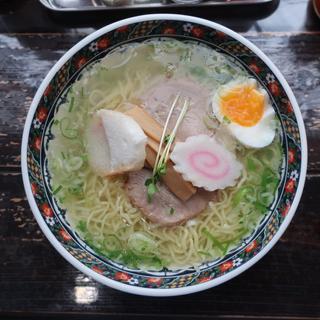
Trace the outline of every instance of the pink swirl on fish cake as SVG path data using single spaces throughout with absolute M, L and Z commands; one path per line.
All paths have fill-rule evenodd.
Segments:
M 222 163 L 222 159 L 216 155 L 212 152 L 208 151 L 195 151 L 189 155 L 189 162 L 191 167 L 198 173 L 205 177 L 205 178 L 215 180 L 222 179 L 230 172 L 230 167 L 228 163 Z

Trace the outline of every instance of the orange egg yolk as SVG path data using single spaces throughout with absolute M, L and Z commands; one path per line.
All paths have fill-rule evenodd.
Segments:
M 231 122 L 236 123 L 242 126 L 249 127 L 256 125 L 262 117 L 264 112 L 265 99 L 263 94 L 262 94 L 256 89 L 253 86 L 247 85 L 243 86 L 238 86 L 231 89 L 226 94 L 221 97 L 221 105 L 220 103 L 221 112 L 224 116 L 228 118 Z

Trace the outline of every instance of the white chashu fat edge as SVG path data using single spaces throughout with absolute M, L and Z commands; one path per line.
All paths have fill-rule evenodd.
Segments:
M 147 143 L 147 137 L 137 122 L 130 117 L 120 112 L 116 111 L 101 109 L 95 113 L 88 127 L 86 135 L 87 137 L 87 148 L 89 156 L 89 162 L 95 172 L 101 175 L 113 175 L 131 171 L 139 170 L 143 167 L 146 156 L 145 148 Z

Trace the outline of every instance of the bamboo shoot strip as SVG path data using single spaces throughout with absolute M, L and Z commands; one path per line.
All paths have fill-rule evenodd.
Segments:
M 138 106 L 136 106 L 126 111 L 125 114 L 128 115 L 134 119 L 142 128 L 147 136 L 151 138 L 159 144 L 163 130 L 163 126 L 157 121 L 148 113 L 142 108 Z
M 148 137 L 148 145 L 157 153 L 159 148 L 159 144 L 162 134 L 163 130 L 163 126 L 158 122 L 148 113 L 140 107 L 136 106 L 125 112 L 125 114 L 133 118 L 141 127 L 145 133 Z M 164 145 L 169 142 L 170 132 L 165 136 Z M 172 151 L 175 143 L 177 142 L 177 137 L 171 146 L 170 151 Z
M 185 115 L 190 104 L 190 99 L 185 99 L 183 107 L 180 113 L 174 128 L 171 133 L 169 137 L 168 142 L 165 147 L 161 155 L 162 147 L 163 143 L 166 138 L 166 131 L 170 118 L 175 107 L 180 97 L 180 94 L 178 94 L 175 99 L 169 112 L 161 138 L 159 147 L 155 163 L 152 177 L 146 180 L 145 183 L 147 187 L 147 198 L 150 203 L 154 194 L 158 191 L 157 184 L 161 177 L 165 175 L 167 171 L 166 164 L 169 157 L 170 149 L 173 142 L 178 129 Z
M 173 163 L 169 160 L 167 164 L 166 174 L 163 176 L 161 178 L 171 192 L 173 193 L 179 198 L 184 201 L 187 201 L 192 195 L 196 193 L 197 189 L 189 182 L 185 181 L 181 174 L 176 171 L 173 167 Z M 146 161 L 152 169 L 154 167 L 156 158 L 156 151 L 148 144 L 146 148 Z

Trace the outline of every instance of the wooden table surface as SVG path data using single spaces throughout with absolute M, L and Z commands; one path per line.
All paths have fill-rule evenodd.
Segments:
M 75 269 L 60 256 L 44 237 L 32 215 L 24 193 L 20 170 L 20 143 L 25 118 L 33 96 L 46 73 L 63 53 L 90 32 L 114 20 L 140 12 L 119 12 L 94 15 L 54 15 L 43 9 L 37 0 L 0 0 L 0 208 L 0 319 L 54 319 L 198 319 L 224 318 L 239 319 L 320 319 L 320 115 L 320 20 L 315 16 L 310 2 L 303 0 L 283 0 L 261 8 L 205 10 L 183 9 L 178 12 L 200 16 L 222 23 L 241 33 L 265 52 L 280 69 L 294 91 L 302 112 L 307 129 L 309 156 L 308 174 L 302 200 L 295 216 L 288 229 L 272 250 L 254 266 L 244 273 L 221 286 L 189 296 L 168 298 L 152 298 L 135 296 L 116 291 L 97 283 Z

